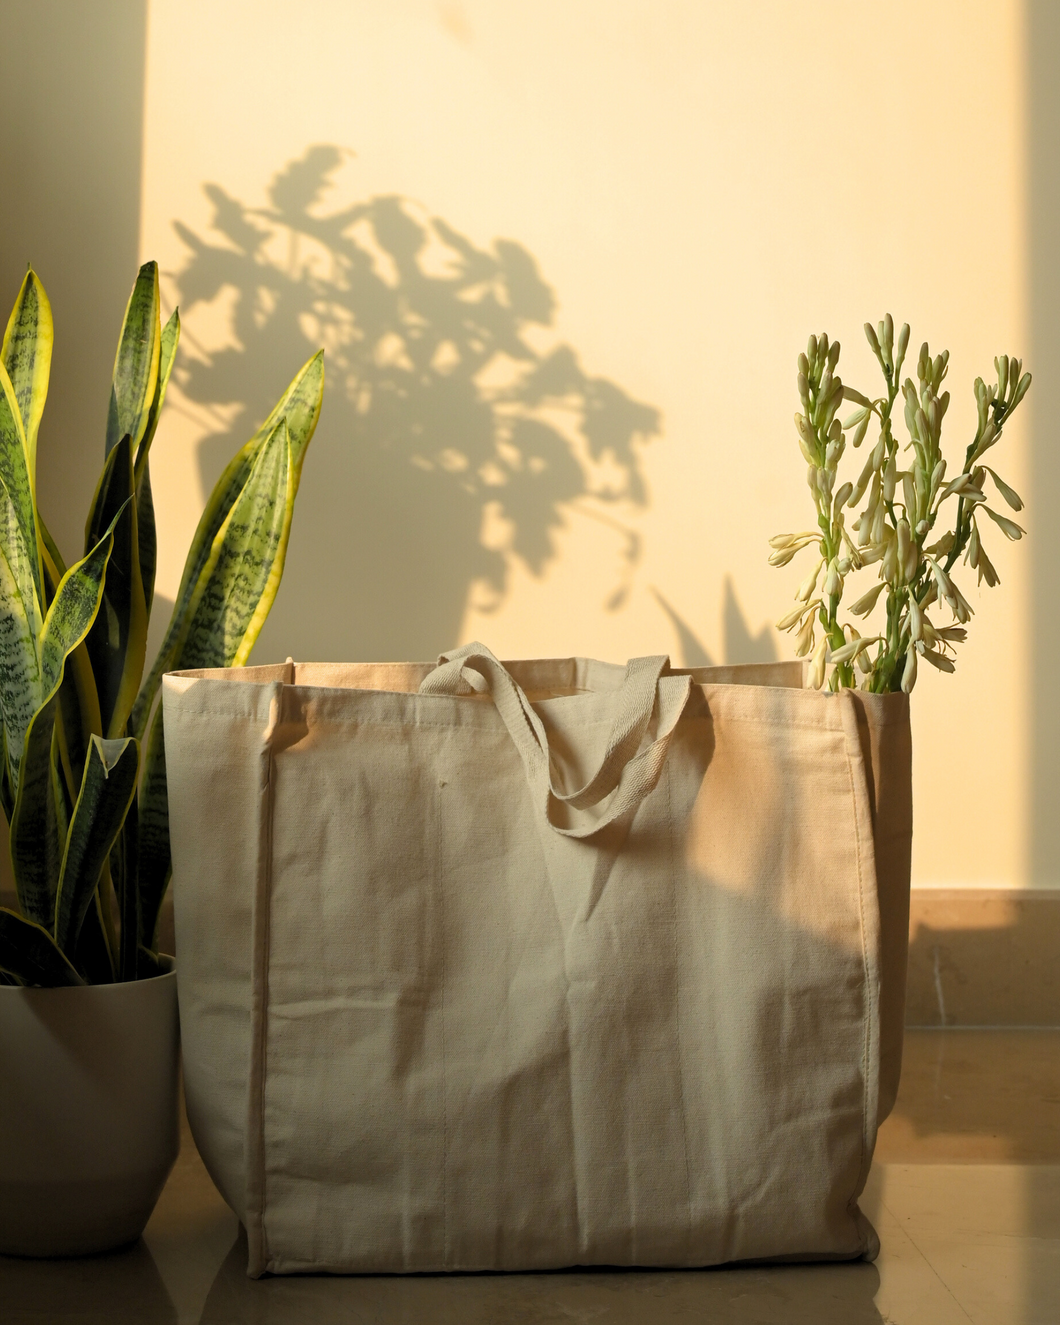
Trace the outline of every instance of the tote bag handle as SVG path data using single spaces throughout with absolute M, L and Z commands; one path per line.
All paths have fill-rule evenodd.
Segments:
M 617 711 L 600 767 L 579 790 L 564 794 L 553 783 L 547 734 L 543 724 L 514 678 L 485 646 L 476 642 L 440 656 L 438 667 L 421 682 L 420 694 L 463 695 L 489 692 L 520 756 L 535 800 L 551 827 L 558 833 L 577 839 L 590 836 L 635 808 L 657 785 L 677 723 L 691 693 L 691 676 L 662 676 L 670 664 L 666 655 L 629 660 L 617 700 Z M 557 803 L 579 810 L 595 808 L 614 793 L 601 815 L 585 826 L 564 829 L 555 822 L 554 809 Z M 640 748 L 653 716 L 657 718 L 656 736 L 644 749 Z

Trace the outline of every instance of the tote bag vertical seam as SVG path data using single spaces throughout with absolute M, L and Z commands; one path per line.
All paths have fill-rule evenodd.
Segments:
M 852 755 L 852 742 L 856 744 L 860 759 L 861 754 L 857 728 L 857 717 L 851 701 L 844 705 L 843 719 L 846 760 L 853 812 L 857 868 L 859 925 L 866 1000 L 865 1032 L 862 1064 L 863 1078 L 863 1108 L 861 1132 L 861 1157 L 855 1187 L 847 1202 L 847 1210 L 861 1241 L 863 1237 L 863 1228 L 855 1213 L 858 1196 L 864 1188 L 872 1153 L 867 1138 L 870 1115 L 875 1119 L 876 1105 L 870 1098 L 873 1043 L 873 1022 L 877 1022 L 875 1039 L 877 1054 L 879 1045 L 878 1020 L 879 1014 L 878 995 L 873 985 L 873 973 L 865 922 L 865 879 L 861 808 Z M 862 801 L 867 808 L 867 785 L 862 775 Z
M 265 1219 L 266 1191 L 265 1110 L 268 1006 L 268 973 L 271 932 L 272 831 L 274 784 L 273 734 L 279 721 L 282 702 L 282 683 L 278 683 L 271 699 L 268 725 L 263 736 L 262 760 L 264 776 L 261 791 L 258 833 L 257 872 L 252 941 L 252 1011 L 250 1079 L 248 1083 L 248 1110 L 245 1165 L 246 1169 L 249 1257 L 248 1272 L 256 1278 L 270 1268 Z
M 443 1234 L 443 1265 L 447 1270 L 450 1266 L 449 1216 L 448 1201 L 448 1118 L 446 1058 L 447 1054 L 446 1033 L 446 975 L 445 872 L 444 866 L 442 812 L 436 790 L 435 801 L 437 809 L 435 834 L 439 908 L 439 931 L 441 978 L 440 1005 L 441 1041 L 442 1133 L 443 1146 L 442 1163 Z
M 678 1082 L 684 1164 L 686 1183 L 687 1238 L 685 1260 L 690 1261 L 692 1257 L 693 1227 L 692 1196 L 686 1107 L 684 1089 L 685 1068 L 681 1026 L 680 985 L 680 965 L 676 855 L 674 848 L 674 834 L 670 769 L 667 763 L 664 773 L 666 787 L 667 839 L 670 868 L 673 930 L 675 1034 L 678 1057 Z

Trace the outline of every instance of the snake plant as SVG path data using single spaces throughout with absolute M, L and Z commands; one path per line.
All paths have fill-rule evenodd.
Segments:
M 7 819 L 19 910 L 0 908 L 0 982 L 37 986 L 103 983 L 149 977 L 162 969 L 157 949 L 158 918 L 170 871 L 164 743 L 158 691 L 165 670 L 244 664 L 271 607 L 281 579 L 302 463 L 319 415 L 324 378 L 322 350 L 305 363 L 262 426 L 233 458 L 214 489 L 195 533 L 164 641 L 144 680 L 147 631 L 153 599 L 156 548 L 149 459 L 180 336 L 178 313 L 161 325 L 157 263 L 141 267 L 129 300 L 117 351 L 106 428 L 105 461 L 87 519 L 84 556 L 67 568 L 36 506 L 36 443 L 48 386 L 53 333 L 49 301 L 34 271 L 27 271 L 0 349 L 0 801 Z

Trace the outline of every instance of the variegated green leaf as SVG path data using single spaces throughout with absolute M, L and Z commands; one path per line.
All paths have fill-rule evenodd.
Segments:
M 55 693 L 62 678 L 66 659 L 86 638 L 100 606 L 108 565 L 114 542 L 114 531 L 126 508 L 121 507 L 95 547 L 64 574 L 43 625 L 40 643 L 42 687 L 46 700 Z
M 120 884 L 117 891 L 121 918 L 119 953 L 119 980 L 134 981 L 138 976 L 141 924 L 141 899 L 138 872 L 138 802 L 134 797 L 130 804 L 123 829 L 112 856 L 119 855 L 121 860 Z
M 183 668 L 243 665 L 268 613 L 281 576 L 289 536 L 293 498 L 291 478 L 291 452 L 286 421 L 282 418 L 262 447 L 240 495 L 215 538 L 214 545 L 195 594 L 188 630 L 177 654 L 176 667 Z
M 135 739 L 103 740 L 94 736 L 91 740 L 80 790 L 70 819 L 56 897 L 54 933 L 57 944 L 69 956 L 75 951 L 83 923 L 93 899 L 102 868 L 123 825 L 135 792 L 139 768 L 139 747 Z
M 69 654 L 59 692 L 59 713 L 56 720 L 60 733 L 63 768 L 70 797 L 75 797 L 81 781 L 88 742 L 93 734 L 102 736 L 102 721 L 97 690 L 86 645 L 82 643 Z M 42 521 L 39 525 L 42 535 L 46 594 L 49 604 L 53 601 L 59 584 L 68 570 Z
M 83 985 L 85 981 L 56 945 L 46 927 L 31 921 L 7 908 L 0 908 L 0 969 L 26 986 L 50 987 Z
M 136 503 L 137 509 L 138 555 L 145 608 L 148 624 L 152 606 L 157 560 L 157 543 L 155 517 L 149 465 L 146 460 L 137 483 Z
M 289 432 L 296 492 L 306 449 L 316 429 L 321 408 L 324 384 L 324 351 L 320 350 L 305 363 L 249 444 L 255 446 L 272 432 L 280 418 L 286 418 Z
M 5 487 L 28 559 L 25 569 L 26 581 L 21 587 L 27 605 L 32 592 L 41 604 L 44 599 L 32 476 L 20 411 L 13 386 L 5 368 L 0 363 L 0 477 Z M 0 539 L 5 538 L 12 517 L 5 515 L 0 518 Z M 13 558 L 8 548 L 8 561 Z
M 115 361 L 106 437 L 106 455 L 110 453 L 124 435 L 130 435 L 134 451 L 145 435 L 158 377 L 161 345 L 158 264 L 152 260 L 141 267 L 128 303 Z
M 39 611 L 31 583 L 27 588 L 25 576 L 17 572 L 24 567 L 26 553 L 17 523 L 11 522 L 0 536 L 0 703 L 6 740 L 7 766 L 12 788 L 17 788 L 25 733 L 44 696 L 38 638 L 40 630 Z M 12 509 L 0 479 L 0 521 Z M 13 553 L 14 567 L 9 559 L 9 551 Z
M 52 777 L 52 756 L 56 699 L 54 693 L 34 715 L 25 736 L 14 808 L 10 822 L 10 850 L 16 889 L 22 913 L 36 923 L 50 927 L 53 921 L 54 903 L 62 855 Z
M 74 963 L 91 984 L 116 982 L 118 973 L 114 952 L 118 944 L 110 941 L 108 928 L 104 923 L 102 893 L 112 891 L 106 866 L 102 873 L 99 886 L 92 898 L 82 926 L 75 952 Z
M 146 645 L 147 615 L 139 558 L 139 540 L 131 441 L 125 435 L 109 454 L 97 490 L 86 533 L 87 545 L 94 544 L 106 526 L 113 530 L 113 542 L 100 609 L 86 641 L 96 684 L 105 736 L 116 738 L 123 735 L 142 675 Z
M 53 325 L 50 304 L 44 289 L 35 273 L 30 268 L 25 277 L 5 331 L 0 357 L 12 383 L 23 425 L 31 486 L 35 489 L 35 461 L 38 430 L 47 394 L 53 343 Z
M 179 311 L 175 310 L 161 331 L 159 368 L 154 396 L 150 409 L 147 424 L 143 438 L 135 453 L 136 478 L 138 487 L 147 461 L 149 452 L 158 424 L 174 362 L 180 335 Z
M 113 545 L 113 526 L 92 552 L 63 575 L 41 633 L 41 685 L 43 701 L 26 728 L 10 827 L 11 858 L 22 912 L 39 923 L 51 924 L 62 848 L 57 839 L 56 811 L 51 773 L 54 726 L 58 692 L 63 679 L 67 657 L 84 641 L 101 601 L 108 559 Z
M 215 486 L 199 523 L 188 554 L 170 622 L 159 653 L 137 698 L 132 717 L 133 731 L 142 738 L 163 673 L 176 667 L 175 659 L 188 626 L 192 602 L 213 549 L 217 534 L 243 490 L 260 451 L 281 417 L 287 417 L 293 464 L 292 500 L 297 487 L 305 451 L 313 435 L 319 417 L 324 383 L 323 351 L 319 351 L 300 369 L 264 424 L 230 462 Z
M 3 755 L 0 759 L 0 802 L 5 818 L 9 824 L 13 815 L 15 800 L 14 790 L 10 777 L 7 758 L 6 737 L 2 729 L 0 729 L 0 751 Z
M 174 664 L 182 668 L 243 665 L 260 630 L 279 585 L 289 535 L 293 502 L 290 449 L 285 420 L 281 419 L 260 453 L 244 489 L 214 541 L 211 559 L 203 570 L 201 588 L 194 600 L 190 628 Z M 171 872 L 163 722 L 161 709 L 157 711 L 152 725 L 139 801 L 139 878 L 142 944 L 149 949 L 155 946 L 158 915 Z
M 141 900 L 141 944 L 148 949 L 157 951 L 157 930 L 162 901 L 170 879 L 171 867 L 163 714 L 160 705 L 155 713 L 144 757 L 144 771 L 138 797 L 139 831 L 138 875 Z

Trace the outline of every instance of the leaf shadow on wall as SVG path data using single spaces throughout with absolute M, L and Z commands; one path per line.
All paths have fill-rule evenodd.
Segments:
M 538 576 L 556 552 L 556 537 L 572 504 L 613 526 L 616 514 L 648 504 L 640 463 L 642 445 L 660 431 L 660 414 L 603 377 L 590 376 L 553 329 L 557 301 L 525 247 L 503 238 L 485 249 L 405 197 L 379 196 L 344 207 L 331 206 L 327 197 L 346 154 L 335 146 L 315 146 L 272 178 L 266 208 L 250 208 L 213 183 L 204 188 L 214 209 L 212 242 L 175 223 L 190 255 L 174 279 L 183 314 L 216 300 L 231 316 L 227 348 L 208 353 L 188 335 L 178 382 L 192 409 L 217 421 L 199 449 L 203 484 L 208 491 L 227 459 L 260 422 L 293 372 L 319 344 L 325 345 L 327 383 L 320 426 L 305 463 L 283 586 L 256 652 L 257 662 L 293 653 L 306 658 L 427 659 L 456 643 L 470 592 L 479 606 L 499 606 L 506 594 L 509 557 L 518 557 Z M 627 545 L 639 559 L 640 541 L 628 530 Z M 605 607 L 615 611 L 625 599 L 621 590 Z M 616 566 L 627 585 L 629 567 Z
M 774 638 L 768 622 L 756 633 L 752 631 L 737 597 L 732 579 L 727 575 L 724 582 L 724 598 L 722 623 L 723 651 L 720 663 L 728 665 L 772 662 L 777 660 Z M 717 664 L 688 624 L 658 589 L 653 587 L 651 593 L 668 619 L 675 632 L 682 665 L 686 667 L 709 667 Z

